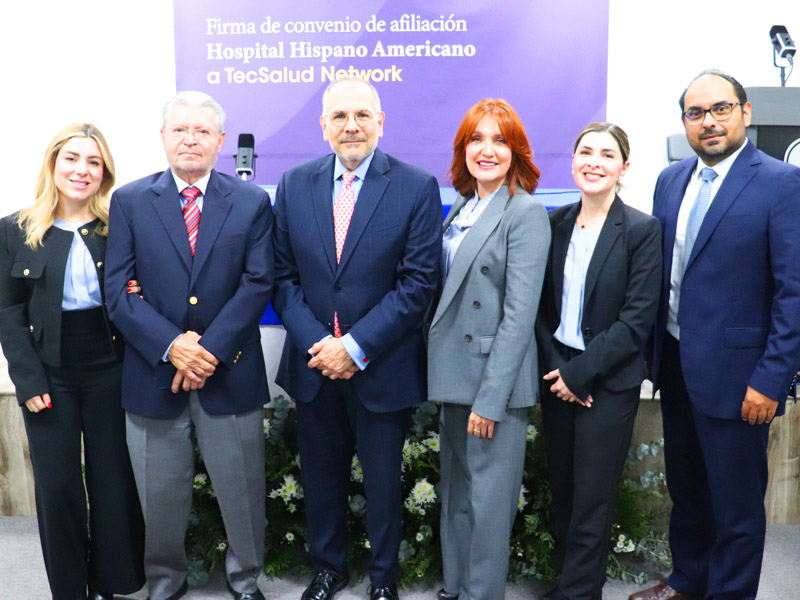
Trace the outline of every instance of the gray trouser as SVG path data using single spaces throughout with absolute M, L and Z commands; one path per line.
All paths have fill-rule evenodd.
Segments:
M 166 420 L 138 416 L 127 412 L 127 441 L 145 521 L 145 570 L 150 598 L 160 600 L 174 594 L 182 584 L 188 572 L 184 542 L 191 506 L 195 464 L 190 432 L 194 425 L 199 447 L 220 507 L 228 541 L 226 568 L 228 582 L 234 590 L 241 592 L 256 592 L 256 580 L 263 567 L 265 514 L 263 409 L 235 415 L 211 415 L 201 407 L 197 392 L 191 392 L 189 404 L 179 417 Z
M 445 403 L 442 407 L 440 423 L 441 497 L 441 537 L 445 591 L 459 594 L 460 600 L 500 600 L 504 598 L 509 559 L 509 537 L 516 513 L 524 465 L 528 408 L 509 409 L 503 421 L 496 423 L 492 440 L 482 439 L 467 433 L 467 425 L 472 407 Z

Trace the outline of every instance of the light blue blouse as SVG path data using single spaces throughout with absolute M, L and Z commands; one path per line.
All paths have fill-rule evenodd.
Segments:
M 499 188 L 482 199 L 478 199 L 477 190 L 473 197 L 464 204 L 458 214 L 450 223 L 443 236 L 442 259 L 443 280 L 445 279 L 459 247 L 464 238 L 499 190 Z
M 56 219 L 54 225 L 60 229 L 73 232 L 73 237 L 66 265 L 63 290 L 62 311 L 82 310 L 102 306 L 102 295 L 94 261 L 79 230 L 86 225 L 82 223 L 73 223 Z
M 585 344 L 581 328 L 586 276 L 591 259 L 602 227 L 594 228 L 590 230 L 583 230 L 576 224 L 573 229 L 564 266 L 564 275 L 560 321 L 560 325 L 554 335 L 557 340 L 566 346 L 585 351 Z

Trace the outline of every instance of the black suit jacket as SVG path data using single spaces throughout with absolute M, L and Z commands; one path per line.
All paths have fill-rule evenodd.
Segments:
M 18 212 L 0 219 L 0 342 L 8 362 L 10 376 L 15 386 L 20 405 L 32 397 L 51 392 L 43 365 L 59 367 L 61 363 L 61 325 L 63 290 L 66 265 L 73 236 L 71 232 L 52 227 L 46 232 L 41 246 L 33 250 L 25 244 L 25 233 L 17 224 Z M 107 238 L 96 233 L 102 222 L 97 218 L 80 229 L 94 262 L 103 295 L 104 263 Z M 122 338 L 106 316 L 106 326 L 110 342 L 118 359 L 122 356 L 123 345 Z
M 661 249 L 661 232 L 658 220 L 626 205 L 616 196 L 601 231 L 587 271 L 581 326 L 586 350 L 566 363 L 557 350 L 554 335 L 560 323 L 565 260 L 575 222 L 581 207 L 580 202 L 549 211 L 552 239 L 536 328 L 544 374 L 558 368 L 567 387 L 579 398 L 585 399 L 599 384 L 615 392 L 639 386 L 646 375 L 643 351 L 656 315 L 660 289 Z

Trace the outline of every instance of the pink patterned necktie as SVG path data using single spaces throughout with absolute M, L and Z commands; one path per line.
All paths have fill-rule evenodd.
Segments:
M 335 241 L 337 264 L 340 260 L 354 208 L 355 200 L 351 185 L 356 176 L 354 172 L 348 171 L 343 173 L 341 177 L 343 184 L 341 189 L 334 202 L 334 219 Z M 341 337 L 342 333 L 339 325 L 338 316 L 338 312 L 334 314 L 334 333 L 335 337 Z
M 181 195 L 186 201 L 183 210 L 183 215 L 186 227 L 191 254 L 195 255 L 199 226 L 201 215 L 199 207 L 196 201 L 201 192 L 196 186 L 188 186 L 181 191 Z

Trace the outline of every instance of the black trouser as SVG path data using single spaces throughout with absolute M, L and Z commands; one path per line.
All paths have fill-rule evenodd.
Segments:
M 124 412 L 121 407 L 121 363 L 115 358 L 108 339 L 102 309 L 63 312 L 61 355 L 64 361 L 60 369 L 46 366 L 51 392 L 52 408 L 33 413 L 22 407 L 35 479 L 37 515 L 45 565 L 54 600 L 72 600 L 86 598 L 86 588 L 106 593 L 132 593 L 144 585 L 143 560 L 143 523 L 126 444 Z M 85 489 L 81 460 L 82 434 L 85 460 Z
M 590 408 L 563 401 L 550 391 L 546 381 L 542 402 L 543 426 L 556 525 L 558 560 L 560 570 L 559 597 L 574 600 L 595 600 L 601 598 L 606 575 L 610 536 L 617 486 L 630 444 L 641 388 L 618 391 L 609 390 L 601 385 L 592 390 L 593 403 Z M 565 347 L 559 349 L 566 360 L 580 354 L 578 350 Z

